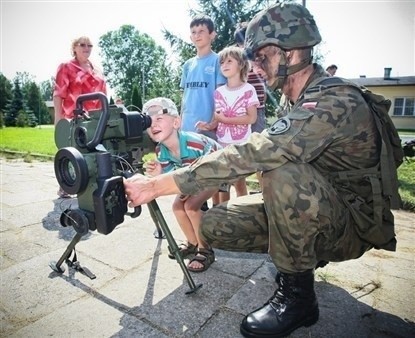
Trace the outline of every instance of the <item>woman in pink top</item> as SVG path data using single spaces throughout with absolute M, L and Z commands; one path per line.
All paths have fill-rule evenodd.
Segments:
M 78 95 L 97 92 L 107 93 L 105 80 L 101 72 L 93 65 L 89 59 L 93 46 L 88 37 L 83 36 L 73 40 L 71 47 L 71 52 L 74 58 L 67 62 L 60 64 L 57 71 L 53 96 L 55 115 L 55 126 L 62 118 L 71 119 L 74 117 L 73 112 L 75 108 Z M 88 111 L 91 110 L 101 109 L 101 104 L 99 100 L 92 100 L 83 102 L 84 109 Z M 65 192 L 62 188 L 59 188 L 58 195 L 61 198 L 70 198 L 71 196 Z
M 98 92 L 106 93 L 106 84 L 103 74 L 93 65 L 89 59 L 93 46 L 88 37 L 83 36 L 76 39 L 72 42 L 71 51 L 74 58 L 67 62 L 59 65 L 57 72 L 53 97 L 55 112 L 55 125 L 62 118 L 72 119 L 77 99 L 79 95 L 84 94 Z M 83 106 L 87 111 L 101 108 L 100 102 L 97 99 L 92 101 L 86 101 Z

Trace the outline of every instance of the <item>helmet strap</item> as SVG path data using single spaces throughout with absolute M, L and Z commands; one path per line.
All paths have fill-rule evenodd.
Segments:
M 295 73 L 305 68 L 310 64 L 312 63 L 312 56 L 308 57 L 308 58 L 303 60 L 299 63 L 291 66 L 287 66 L 287 58 L 285 50 L 281 50 L 280 56 L 280 61 L 276 75 L 277 77 L 277 81 L 269 88 L 274 91 L 278 89 L 282 89 L 283 86 L 286 78 L 290 75 Z
M 277 79 L 274 83 L 270 88 L 273 92 L 274 91 L 278 89 L 282 89 L 284 83 L 286 78 L 288 75 L 287 58 L 286 54 L 284 50 L 281 50 L 280 55 L 280 61 L 276 75 Z

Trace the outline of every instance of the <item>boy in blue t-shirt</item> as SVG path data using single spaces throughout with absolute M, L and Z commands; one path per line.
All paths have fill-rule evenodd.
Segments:
M 181 120 L 182 118 L 181 130 L 203 133 L 212 138 L 216 139 L 215 131 L 202 132 L 196 128 L 197 121 L 211 122 L 214 110 L 214 102 L 213 93 L 216 88 L 226 83 L 226 78 L 221 74 L 218 54 L 212 51 L 211 45 L 216 36 L 214 24 L 212 19 L 204 15 L 194 16 L 190 24 L 190 38 L 196 49 L 196 56 L 186 61 L 184 65 L 180 85 L 183 92 Z
M 167 98 L 159 97 L 150 100 L 143 105 L 143 112 L 151 117 L 151 127 L 147 129 L 148 135 L 153 141 L 157 142 L 156 151 L 157 160 L 146 162 L 146 175 L 154 176 L 187 166 L 201 157 L 222 148 L 217 142 L 203 135 L 192 132 L 179 131 L 181 121 L 175 103 Z M 173 203 L 173 212 L 187 240 L 179 245 L 180 252 L 183 258 L 194 254 L 187 267 L 190 271 L 197 272 L 205 271 L 215 260 L 214 252 L 208 245 L 199 238 L 199 229 L 202 216 L 201 206 L 219 190 L 206 190 L 196 195 L 177 195 Z M 169 254 L 170 258 L 174 259 L 174 255 Z
M 196 125 L 198 121 L 211 122 L 214 111 L 214 92 L 216 88 L 226 83 L 226 79 L 221 72 L 220 67 L 218 54 L 212 51 L 211 45 L 216 36 L 214 24 L 211 18 L 205 15 L 198 15 L 193 18 L 190 23 L 190 38 L 196 49 L 196 55 L 185 62 L 183 69 L 180 86 L 183 91 L 181 107 L 181 120 L 182 118 L 181 130 L 196 132 L 208 136 L 216 141 L 216 131 L 202 131 L 197 129 Z M 213 206 L 225 200 L 224 195 L 218 192 L 212 196 L 212 202 Z M 219 191 L 227 190 L 222 187 Z

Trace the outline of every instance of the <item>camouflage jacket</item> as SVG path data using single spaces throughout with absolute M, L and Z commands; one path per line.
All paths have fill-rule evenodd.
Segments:
M 194 194 L 203 189 L 218 187 L 224 181 L 232 182 L 240 178 L 248 176 L 257 171 L 266 171 L 276 169 L 288 161 L 296 163 L 309 163 L 324 175 L 331 173 L 375 167 L 379 160 L 379 136 L 372 115 L 366 102 L 358 90 L 347 86 L 336 87 L 322 91 L 307 92 L 313 87 L 313 81 L 328 75 L 320 65 L 314 65 L 315 70 L 308 80 L 299 98 L 288 111 L 269 128 L 260 134 L 254 132 L 247 142 L 243 144 L 230 146 L 200 159 L 187 168 L 177 170 L 174 174 L 175 181 L 181 191 L 187 194 Z

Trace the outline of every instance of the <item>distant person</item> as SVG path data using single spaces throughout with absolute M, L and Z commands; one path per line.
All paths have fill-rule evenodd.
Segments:
M 217 141 L 224 147 L 231 145 L 241 144 L 247 141 L 252 132 L 251 125 L 257 120 L 257 107 L 259 104 L 256 91 L 252 84 L 247 83 L 248 72 L 251 66 L 242 49 L 237 46 L 231 46 L 225 48 L 219 53 L 221 72 L 227 79 L 227 83 L 214 91 L 215 109 L 215 113 L 211 122 L 198 122 L 197 127 L 202 130 L 212 130 L 216 131 Z M 233 183 L 237 197 L 247 195 L 246 179 L 242 178 Z M 229 192 L 228 195 L 226 200 L 229 200 Z
M 336 74 L 338 67 L 334 64 L 331 65 L 326 68 L 326 71 L 331 75 L 329 76 L 334 76 Z
M 151 116 L 152 122 L 151 127 L 147 129 L 149 137 L 157 143 L 156 152 L 157 160 L 146 162 L 146 174 L 152 177 L 188 166 L 201 157 L 222 148 L 217 142 L 207 136 L 192 132 L 179 131 L 181 121 L 175 103 L 167 98 L 159 97 L 147 101 L 143 107 L 143 113 Z M 173 211 L 178 223 L 187 240 L 179 245 L 180 254 L 184 258 L 193 255 L 187 267 L 191 272 L 203 272 L 215 261 L 215 256 L 211 247 L 199 237 L 199 229 L 202 216 L 201 206 L 219 190 L 214 188 L 195 194 L 178 194 L 173 203 Z M 174 255 L 170 253 L 168 258 L 175 259 Z
M 254 86 L 259 101 L 259 105 L 257 107 L 257 118 L 254 124 L 251 125 L 252 132 L 256 132 L 261 133 L 267 126 L 265 110 L 266 94 L 266 87 L 265 82 L 261 76 L 254 71 L 252 63 L 250 63 L 250 69 L 249 69 L 247 82 Z M 241 22 L 237 27 L 234 33 L 234 40 L 237 45 L 242 48 L 244 47 L 245 35 L 248 24 L 248 22 Z M 262 174 L 258 171 L 256 175 L 261 190 L 262 192 Z
M 106 82 L 102 73 L 89 59 L 93 46 L 90 39 L 84 35 L 72 41 L 71 48 L 71 52 L 73 59 L 59 65 L 56 75 L 53 96 L 55 115 L 54 121 L 55 125 L 63 118 L 70 119 L 74 118 L 74 110 L 76 106 L 76 100 L 82 94 L 98 92 L 106 94 Z M 102 108 L 99 100 L 84 101 L 83 107 L 86 111 L 93 110 Z M 72 197 L 60 187 L 57 194 L 61 198 L 67 198 Z
M 214 91 L 217 87 L 226 83 L 226 78 L 221 74 L 218 54 L 213 51 L 211 46 L 216 36 L 215 27 L 211 17 L 204 15 L 197 15 L 190 21 L 190 38 L 196 49 L 196 55 L 185 62 L 182 73 L 180 87 L 183 91 L 181 114 L 181 130 L 200 133 L 201 131 L 196 128 L 196 123 L 199 121 L 210 122 L 213 116 L 214 108 L 214 102 L 213 95 Z M 220 193 L 213 195 L 212 202 L 214 206 L 220 202 Z M 215 140 L 216 140 L 216 135 L 214 131 L 204 131 L 202 133 Z M 207 202 L 203 207 L 203 211 L 208 209 Z

